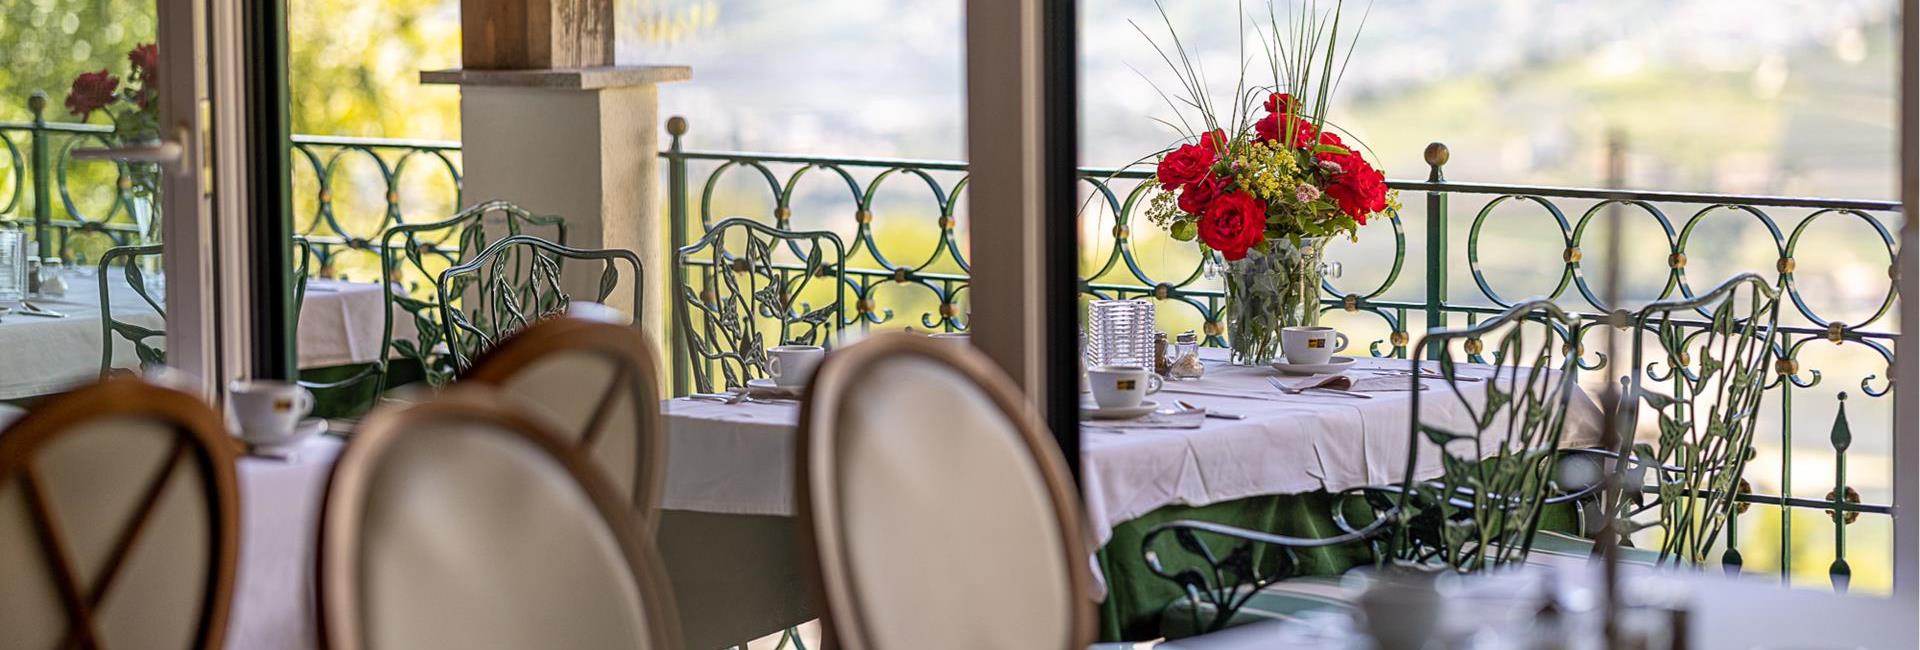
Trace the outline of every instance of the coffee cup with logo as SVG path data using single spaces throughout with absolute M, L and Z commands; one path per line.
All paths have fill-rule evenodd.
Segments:
M 1348 338 L 1333 328 L 1321 326 L 1298 326 L 1284 328 L 1281 333 L 1282 350 L 1288 363 L 1299 365 L 1315 365 L 1328 363 L 1334 354 L 1344 350 L 1348 345 Z
M 1161 378 L 1141 366 L 1107 365 L 1088 370 L 1088 379 L 1096 404 L 1101 408 L 1130 408 L 1139 406 L 1146 395 L 1158 392 L 1162 386 Z
M 229 402 L 241 430 L 242 437 L 250 442 L 273 444 L 289 441 L 296 435 L 299 423 L 314 408 L 314 397 L 308 389 L 291 382 L 267 380 L 239 380 L 230 385 Z
M 809 380 L 815 368 L 825 356 L 825 350 L 822 346 L 804 345 L 784 345 L 770 348 L 768 352 L 768 370 L 770 377 L 776 385 L 785 388 L 798 388 L 804 386 Z

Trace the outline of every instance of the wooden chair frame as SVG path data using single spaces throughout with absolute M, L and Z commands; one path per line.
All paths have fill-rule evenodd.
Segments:
M 644 608 L 650 647 L 670 650 L 681 648 L 678 617 L 657 551 L 632 518 L 631 510 L 589 461 L 541 424 L 507 408 L 492 387 L 465 384 L 444 391 L 431 400 L 404 407 L 375 412 L 364 421 L 334 467 L 322 507 L 317 567 L 319 628 L 323 647 L 339 650 L 365 650 L 359 611 L 360 538 L 369 481 L 395 440 L 426 424 L 453 421 L 489 426 L 514 433 L 548 455 L 572 476 L 601 516 L 620 547 Z
M 662 387 L 658 374 L 660 359 L 644 336 L 633 328 L 561 316 L 537 322 L 483 354 L 461 380 L 498 387 L 550 355 L 585 352 L 615 360 L 618 370 L 613 383 L 596 403 L 594 413 L 580 440 L 574 441 L 575 451 L 591 462 L 591 448 L 598 440 L 619 390 L 632 391 L 641 420 L 640 437 L 635 446 L 633 493 L 629 495 L 631 507 L 642 515 L 649 533 L 657 526 L 665 475 L 666 433 L 658 405 Z
M 852 398 L 849 386 L 876 364 L 893 359 L 914 357 L 935 362 L 958 372 L 982 391 L 1018 430 L 1047 487 L 1061 532 L 1063 561 L 1069 572 L 1072 617 L 1069 650 L 1081 650 L 1094 642 L 1096 618 L 1083 517 L 1077 492 L 1051 435 L 1047 433 L 1038 412 L 1024 400 L 1001 371 L 976 352 L 906 333 L 878 334 L 858 344 L 837 351 L 821 364 L 802 406 L 796 458 L 796 513 L 804 556 L 818 560 L 808 564 L 818 589 L 823 633 L 836 642 L 826 645 L 854 650 L 877 650 L 855 604 L 857 600 L 849 578 L 855 569 L 841 534 L 841 511 L 833 500 L 816 501 L 815 495 L 842 493 L 834 456 L 843 404 Z
M 39 537 L 68 615 L 69 631 L 59 647 L 101 648 L 105 644 L 92 616 L 108 595 L 178 467 L 186 459 L 199 463 L 205 480 L 201 487 L 209 502 L 209 565 L 194 647 L 212 649 L 222 647 L 232 597 L 238 554 L 239 499 L 234 464 L 238 446 L 225 432 L 219 415 L 197 397 L 130 377 L 117 377 L 44 401 L 0 434 L 0 484 L 21 480 Z M 116 534 L 108 559 L 90 585 L 79 585 L 77 570 L 53 504 L 46 499 L 44 482 L 33 460 L 40 449 L 82 425 L 111 418 L 147 418 L 172 424 L 177 437 L 167 460 L 148 481 L 131 520 Z

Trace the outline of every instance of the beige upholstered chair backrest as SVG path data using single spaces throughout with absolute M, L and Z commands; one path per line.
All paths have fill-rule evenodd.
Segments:
M 877 336 L 832 354 L 816 376 L 803 418 L 798 475 L 802 525 L 814 542 L 831 634 L 848 650 L 1017 648 L 1038 650 L 1086 647 L 1094 630 L 1089 571 L 1079 506 L 1054 443 L 1003 375 L 972 349 L 905 334 Z
M 217 413 L 195 397 L 128 377 L 109 380 L 43 403 L 0 434 L 0 648 L 220 648 L 237 556 L 237 511 L 232 440 L 223 433 Z
M 629 327 L 560 316 L 536 323 L 503 342 L 480 358 L 463 379 L 495 385 L 591 459 L 593 464 L 650 524 L 655 522 L 664 479 L 665 435 L 659 412 L 660 388 L 658 358 L 642 333 Z
M 416 406 L 375 413 L 363 423 L 336 466 L 323 511 L 319 574 L 322 629 L 329 647 L 339 650 L 421 648 L 678 649 L 676 619 L 656 553 L 627 505 L 579 455 L 535 420 L 518 414 L 490 387 L 458 386 Z

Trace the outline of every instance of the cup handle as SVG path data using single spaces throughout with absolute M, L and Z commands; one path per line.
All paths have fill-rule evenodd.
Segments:
M 1343 333 L 1335 332 L 1336 341 L 1334 353 L 1341 352 L 1346 350 L 1349 344 L 1349 338 Z
M 1157 374 L 1147 373 L 1148 387 L 1145 394 L 1154 394 L 1158 392 L 1163 388 L 1164 382 L 1163 378 Z
M 303 418 L 311 414 L 316 405 L 316 399 L 312 391 L 302 386 L 299 411 Z
M 772 356 L 767 359 L 766 365 L 769 379 L 777 378 L 782 374 L 780 368 L 780 357 Z

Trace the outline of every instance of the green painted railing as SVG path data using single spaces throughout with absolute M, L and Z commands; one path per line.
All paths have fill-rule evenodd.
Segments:
M 1392 236 L 1392 258 L 1371 260 L 1385 278 L 1370 286 L 1344 286 L 1334 277 L 1325 281 L 1323 312 L 1377 318 L 1389 333 L 1367 347 L 1374 355 L 1406 357 L 1411 324 L 1471 325 L 1532 296 L 1507 295 L 1497 288 L 1486 263 L 1519 251 L 1490 251 L 1489 235 L 1518 207 L 1557 230 L 1556 264 L 1528 272 L 1553 282 L 1545 296 L 1586 322 L 1605 322 L 1619 306 L 1606 304 L 1588 268 L 1585 245 L 1600 251 L 1606 215 L 1655 225 L 1663 235 L 1627 245 L 1628 252 L 1657 254 L 1666 261 L 1656 293 L 1636 296 L 1636 304 L 1692 295 L 1740 271 L 1757 269 L 1784 289 L 1796 318 L 1781 328 L 1786 334 L 1768 390 L 1778 411 L 1778 448 L 1779 494 L 1744 492 L 1737 497 L 1743 512 L 1752 505 L 1781 507 L 1778 561 L 1783 578 L 1793 570 L 1793 510 L 1822 510 L 1835 524 L 1835 558 L 1826 571 L 1837 589 L 1849 585 L 1846 530 L 1861 514 L 1891 516 L 1889 504 L 1862 503 L 1846 472 L 1852 441 L 1845 392 L 1838 392 L 1834 419 L 1827 430 L 1835 470 L 1831 490 L 1823 499 L 1798 496 L 1794 488 L 1793 403 L 1823 383 L 1820 370 L 1802 367 L 1803 350 L 1818 342 L 1867 350 L 1890 367 L 1896 335 L 1890 315 L 1896 298 L 1890 279 L 1870 315 L 1848 323 L 1821 314 L 1806 297 L 1794 275 L 1800 259 L 1845 254 L 1813 249 L 1807 234 L 1816 223 L 1855 219 L 1873 233 L 1869 248 L 1885 251 L 1890 272 L 1895 244 L 1889 224 L 1901 217 L 1895 202 L 1459 183 L 1445 180 L 1448 149 L 1436 143 L 1427 149 L 1428 179 L 1390 182 L 1422 220 L 1425 281 L 1407 281 L 1407 225 L 1400 216 L 1363 230 L 1363 237 Z M 781 228 L 829 229 L 843 234 L 849 257 L 843 272 L 852 304 L 844 326 L 861 329 L 880 324 L 946 331 L 966 329 L 967 260 L 961 218 L 967 164 L 959 162 L 698 151 L 685 148 L 687 122 L 676 117 L 666 124 L 672 139 L 666 152 L 669 225 L 676 249 L 722 218 L 744 216 Z M 1224 292 L 1203 259 L 1169 274 L 1154 274 L 1137 254 L 1134 221 L 1154 189 L 1151 169 L 1083 169 L 1088 207 L 1111 220 L 1111 232 L 1089 247 L 1107 251 L 1085 270 L 1081 291 L 1086 298 L 1156 298 L 1163 309 L 1190 310 L 1213 345 L 1224 344 Z M 1727 217 L 1743 218 L 1764 232 L 1768 268 L 1689 275 L 1689 251 L 1725 250 L 1726 242 L 1709 233 Z M 932 246 L 902 251 L 880 233 L 879 202 L 896 200 L 902 183 L 925 201 L 888 224 L 936 234 Z M 900 323 L 886 297 L 896 290 L 913 291 L 934 307 Z M 1596 346 L 1579 340 L 1578 372 L 1620 376 Z M 830 192 L 845 216 L 809 214 L 800 207 L 809 192 Z M 1871 398 L 1890 399 L 1890 380 L 1871 372 L 1859 378 L 1858 391 Z M 1453 289 L 1455 245 L 1464 245 L 1471 289 L 1463 294 Z M 1720 560 L 1732 571 L 1744 565 L 1734 522 Z M 1464 241 L 1457 231 L 1453 203 L 1472 202 Z M 1678 374 L 1658 363 L 1642 371 L 1662 380 L 1678 380 Z M 758 195 L 751 210 L 738 207 L 741 188 Z M 1703 312 L 1686 327 L 1705 327 L 1710 315 Z M 1586 327 L 1580 337 L 1610 327 Z M 687 274 L 675 268 L 676 285 Z M 976 234 L 975 245 L 992 242 Z
M 1429 148 L 1426 181 L 1394 181 L 1411 216 L 1367 227 L 1364 238 L 1391 234 L 1391 258 L 1382 253 L 1371 265 L 1385 268 L 1383 280 L 1359 287 L 1328 278 L 1324 312 L 1378 320 L 1387 332 L 1367 350 L 1376 355 L 1407 356 L 1409 335 L 1416 324 L 1471 324 L 1530 296 L 1502 294 L 1488 264 L 1524 251 L 1491 251 L 1490 236 L 1519 208 L 1556 233 L 1558 263 L 1527 272 L 1553 285 L 1547 295 L 1582 320 L 1603 321 L 1614 308 L 1599 297 L 1584 247 L 1599 250 L 1604 215 L 1619 215 L 1662 232 L 1632 251 L 1664 258 L 1656 293 L 1636 299 L 1687 297 L 1738 270 L 1762 270 L 1786 291 L 1794 312 L 1781 328 L 1789 335 L 1779 351 L 1769 408 L 1778 408 L 1778 494 L 1742 493 L 1742 504 L 1824 511 L 1834 523 L 1836 560 L 1827 568 L 1836 587 L 1845 588 L 1851 570 L 1847 561 L 1847 527 L 1860 515 L 1890 517 L 1888 504 L 1862 503 L 1847 474 L 1855 439 L 1847 416 L 1848 394 L 1838 391 L 1834 419 L 1824 430 L 1834 467 L 1831 489 L 1824 498 L 1802 497 L 1794 487 L 1795 401 L 1825 396 L 1814 391 L 1826 381 L 1805 352 L 1817 342 L 1864 351 L 1890 365 L 1896 338 L 1890 316 L 1895 298 L 1891 280 L 1870 314 L 1846 323 L 1821 313 L 1803 293 L 1794 273 L 1800 262 L 1849 253 L 1817 249 L 1807 235 L 1813 226 L 1840 219 L 1863 223 L 1871 239 L 1855 243 L 1885 252 L 1890 264 L 1895 247 L 1890 224 L 1900 218 L 1895 202 L 1452 183 L 1443 174 L 1449 153 L 1438 145 Z M 963 203 L 966 164 L 958 162 L 695 151 L 684 148 L 687 123 L 673 118 L 665 165 L 671 242 L 678 248 L 726 216 L 747 216 L 779 228 L 798 225 L 846 233 L 846 327 L 964 331 L 969 282 Z M 425 223 L 450 213 L 462 202 L 458 143 L 295 135 L 291 144 L 312 192 L 296 200 L 296 230 L 308 238 L 319 258 L 319 275 L 350 275 L 334 264 L 350 252 L 365 252 L 377 276 L 381 234 L 398 224 Z M 117 176 L 78 171 L 69 152 L 75 147 L 106 143 L 107 128 L 44 121 L 45 98 L 31 100 L 32 122 L 0 123 L 0 146 L 6 147 L 0 218 L 34 228 L 42 252 L 72 259 L 71 243 L 86 236 L 107 237 L 113 245 L 143 243 L 129 215 L 131 199 Z M 1156 274 L 1139 255 L 1133 218 L 1152 190 L 1150 170 L 1083 169 L 1090 209 L 1112 221 L 1091 248 L 1103 252 L 1090 264 L 1081 290 L 1088 297 L 1157 297 L 1163 309 L 1196 321 L 1210 342 L 1220 345 L 1224 295 L 1204 263 Z M 1734 269 L 1722 274 L 1689 274 L 1689 251 L 1703 258 L 1728 246 L 1712 228 L 1728 216 L 1757 227 L 1770 269 Z M 811 192 L 829 191 L 851 206 L 850 214 L 815 214 L 806 206 Z M 1873 400 L 1892 400 L 1890 381 L 1875 372 L 1860 377 L 1857 393 Z M 72 198 L 77 188 L 111 186 L 109 208 L 89 211 Z M 1781 516 L 1777 544 L 1783 574 L 1792 568 L 1792 517 Z M 1578 371 L 1618 376 L 1606 357 L 1584 349 Z M 881 218 L 906 191 L 919 196 L 917 216 Z M 933 237 L 910 251 L 880 231 L 895 227 Z M 1455 292 L 1457 246 L 1465 246 L 1465 275 L 1473 284 Z M 1730 532 L 1722 563 L 1741 566 L 1740 539 Z M 1422 252 L 1411 257 L 1406 242 L 1409 222 L 1421 224 Z M 451 204 L 417 195 L 419 185 L 437 186 Z M 746 207 L 729 193 L 746 186 L 759 196 Z M 350 199 L 372 207 L 350 219 L 341 206 Z M 452 262 L 453 241 L 431 252 Z M 896 315 L 896 306 L 914 302 L 926 307 Z M 678 283 L 686 275 L 678 265 L 666 270 Z M 1891 423 L 1874 429 L 1882 440 L 1891 435 Z M 1454 204 L 1468 202 L 1471 211 L 1455 215 Z

